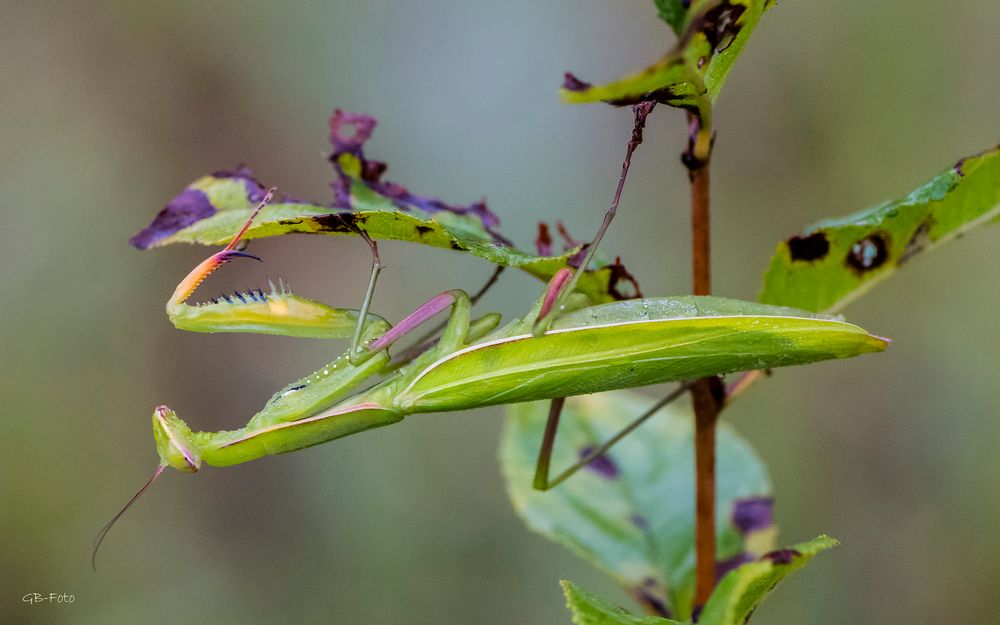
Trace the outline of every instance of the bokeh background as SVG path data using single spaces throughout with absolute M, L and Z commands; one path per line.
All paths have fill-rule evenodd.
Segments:
M 0 353 L 0 623 L 568 623 L 556 580 L 568 577 L 627 605 L 628 599 L 588 565 L 524 528 L 507 503 L 495 458 L 501 411 L 416 416 L 399 425 L 298 453 L 192 476 L 168 473 L 111 534 L 95 575 L 87 562 L 92 535 L 156 466 L 149 421 L 152 406 L 166 402 L 197 428 L 240 426 L 278 387 L 329 360 L 344 345 L 270 337 L 185 334 L 170 327 L 162 306 L 177 281 L 208 252 L 191 246 L 139 253 L 126 240 L 190 180 L 246 161 L 264 182 L 304 198 L 329 199 L 326 118 L 334 107 L 370 113 L 382 120 L 367 154 L 390 163 L 389 178 L 458 204 L 486 196 L 510 238 L 530 248 L 537 219 L 562 219 L 583 239 L 596 227 L 611 195 L 630 122 L 627 110 L 560 105 L 555 92 L 565 69 L 598 81 L 644 65 L 668 48 L 673 38 L 648 1 L 467 2 L 6 2 L 0 48 L 0 215 Z M 896 341 L 886 355 L 778 372 L 727 413 L 771 464 L 783 541 L 792 543 L 826 531 L 845 543 L 784 585 L 754 618 L 761 623 L 890 623 L 993 622 L 1000 599 L 1000 455 L 1000 385 L 997 381 L 1000 228 L 977 232 L 916 262 L 847 311 L 852 319 Z M 752 299 L 774 243 L 824 216 L 843 214 L 906 192 L 955 160 L 1000 141 L 1000 8 L 981 0 L 844 2 L 787 0 L 767 14 L 727 83 L 716 114 L 719 133 L 714 170 L 716 292 Z M 686 130 L 678 112 L 655 112 L 606 250 L 621 253 L 649 295 L 688 291 L 687 190 L 678 158 Z M 266 273 L 283 275 L 303 294 L 342 305 L 357 305 L 367 278 L 367 248 L 355 239 L 302 236 L 254 243 L 267 266 L 234 265 L 213 279 L 212 288 L 257 286 Z M 445 287 L 477 288 L 491 268 L 479 260 L 403 243 L 388 243 L 376 310 L 393 320 Z M 521 313 L 541 285 L 510 271 L 483 304 L 508 316 Z M 20 598 L 30 592 L 75 594 L 75 604 L 26 606 Z

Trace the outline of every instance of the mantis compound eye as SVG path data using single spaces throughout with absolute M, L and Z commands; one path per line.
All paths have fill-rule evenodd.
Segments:
M 154 411 L 152 421 L 157 450 L 161 460 L 162 465 L 172 467 L 183 472 L 194 473 L 200 468 L 201 458 L 193 439 L 191 430 L 176 414 L 173 410 L 165 406 L 158 406 Z

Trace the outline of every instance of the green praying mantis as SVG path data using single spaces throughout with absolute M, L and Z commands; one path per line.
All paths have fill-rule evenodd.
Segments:
M 258 212 L 270 201 L 273 189 L 263 198 L 228 245 L 196 266 L 177 286 L 165 309 L 176 328 L 200 332 L 248 332 L 311 338 L 352 339 L 349 349 L 330 363 L 278 391 L 244 427 L 232 431 L 196 432 L 163 404 L 153 410 L 152 423 L 160 463 L 150 479 L 97 535 L 92 560 L 111 527 L 167 467 L 192 474 L 203 465 L 228 466 L 308 447 L 397 422 L 410 415 L 547 399 L 552 401 L 549 423 L 539 452 L 534 487 L 544 490 L 556 485 L 599 456 L 661 407 L 687 390 L 687 380 L 742 371 L 808 363 L 884 350 L 889 342 L 841 319 L 780 307 L 709 296 L 643 298 L 596 305 L 574 290 L 576 276 L 586 267 L 615 214 L 633 151 L 642 137 L 632 137 L 612 205 L 576 273 L 564 268 L 556 273 L 525 315 L 502 326 L 499 313 L 472 317 L 473 298 L 457 288 L 435 296 L 395 326 L 369 311 L 381 266 L 376 243 L 365 235 L 373 260 L 369 284 L 360 310 L 339 309 L 293 294 L 283 286 L 235 293 L 201 303 L 189 303 L 197 288 L 222 265 L 240 257 L 259 258 L 237 248 Z M 677 389 L 557 477 L 550 479 L 550 460 L 561 410 L 565 397 L 666 382 L 683 382 Z M 450 307 L 443 329 L 394 358 L 388 351 L 401 339 Z
M 112 524 L 166 467 L 193 474 L 203 465 L 227 466 L 301 449 L 396 422 L 411 414 L 472 409 L 485 406 L 564 397 L 742 371 L 847 357 L 885 349 L 887 341 L 847 322 L 791 309 L 714 297 L 687 296 L 637 299 L 592 306 L 579 293 L 566 296 L 561 313 L 539 337 L 532 334 L 538 320 L 546 317 L 571 277 L 566 269 L 558 272 L 525 316 L 501 327 L 498 313 L 471 318 L 472 299 L 461 289 L 440 293 L 395 326 L 367 311 L 380 267 L 376 246 L 372 275 L 362 311 L 333 308 L 282 289 L 249 291 L 199 305 L 186 303 L 197 288 L 215 269 L 237 257 L 250 255 L 235 248 L 254 215 L 225 249 L 202 262 L 180 283 L 166 306 L 169 317 L 178 328 L 203 332 L 251 332 L 314 338 L 354 338 L 348 351 L 315 372 L 284 387 L 241 429 L 215 432 L 194 432 L 169 408 L 161 405 L 153 411 L 152 422 L 160 463 L 153 477 L 115 518 Z M 452 309 L 439 339 L 412 358 L 394 362 L 387 351 L 398 340 L 447 307 Z M 540 487 L 547 488 L 582 467 L 684 389 L 684 385 L 551 483 L 547 479 L 551 447 L 539 459 Z M 377 375 L 385 378 L 366 387 Z

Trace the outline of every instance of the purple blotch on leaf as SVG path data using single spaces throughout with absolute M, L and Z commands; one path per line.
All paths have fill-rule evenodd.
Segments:
M 649 525 L 647 519 L 643 516 L 637 513 L 633 513 L 629 519 L 633 525 L 640 529 L 648 529 Z M 646 578 L 650 581 L 654 581 L 649 578 Z
M 542 256 L 548 256 L 552 255 L 552 245 L 553 243 L 548 224 L 544 222 L 538 222 L 538 233 L 535 242 L 537 253 Z
M 337 208 L 351 209 L 351 186 L 357 180 L 376 193 L 390 200 L 401 210 L 418 210 L 431 214 L 444 211 L 477 218 L 487 233 L 497 242 L 507 246 L 512 244 L 493 229 L 500 225 L 500 220 L 487 206 L 483 200 L 465 206 L 451 205 L 438 199 L 411 193 L 404 185 L 382 180 L 382 176 L 387 168 L 386 163 L 365 158 L 363 150 L 365 143 L 371 138 L 378 121 L 372 116 L 344 111 L 336 109 L 329 121 L 331 142 L 334 150 L 329 159 L 337 174 L 337 179 L 331 184 Z M 350 154 L 360 161 L 360 179 L 356 179 L 344 172 L 339 159 L 345 154 Z
M 578 78 L 573 74 L 565 71 L 564 76 L 563 88 L 569 91 L 577 92 L 589 89 L 592 85 L 589 83 Z
M 161 240 L 203 219 L 210 217 L 215 214 L 215 209 L 204 192 L 194 189 L 185 189 L 168 203 L 156 216 L 150 225 L 140 231 L 129 240 L 130 244 L 139 249 L 144 250 Z
M 330 139 L 336 154 L 352 153 L 360 156 L 360 152 L 363 146 L 370 138 L 378 121 L 372 116 L 362 114 L 345 112 L 338 108 L 334 112 L 329 121 L 330 133 Z
M 157 214 L 152 223 L 131 238 L 130 243 L 137 248 L 144 250 L 175 233 L 215 214 L 216 210 L 205 193 L 198 189 L 187 188 L 174 198 Z M 245 184 L 248 203 L 255 204 L 262 200 L 267 190 L 253 175 L 250 169 L 242 165 L 231 171 L 217 171 L 210 175 L 217 179 L 239 179 Z
M 226 170 L 222 171 L 214 172 L 212 176 L 219 179 L 232 178 L 241 179 L 244 183 L 247 193 L 247 198 L 251 204 L 258 204 L 264 197 L 267 191 L 267 187 L 257 180 L 250 169 L 244 165 L 240 165 L 235 170 L 231 171 Z
M 786 565 L 791 564 L 794 558 L 800 556 L 800 552 L 794 549 L 780 549 L 768 553 L 761 556 L 760 560 L 769 560 L 778 565 Z
M 726 574 L 744 564 L 746 564 L 754 561 L 754 557 L 746 553 L 740 553 L 725 560 L 720 561 L 716 563 L 716 581 L 721 580 Z
M 618 469 L 615 463 L 609 458 L 603 454 L 596 457 L 587 464 L 587 468 L 603 477 L 610 479 L 617 478 L 619 473 Z M 579 451 L 580 460 L 591 454 L 596 448 L 592 446 L 586 446 Z
M 732 522 L 736 529 L 744 536 L 750 533 L 770 528 L 773 524 L 773 498 L 769 497 L 749 497 L 734 501 L 731 517 Z

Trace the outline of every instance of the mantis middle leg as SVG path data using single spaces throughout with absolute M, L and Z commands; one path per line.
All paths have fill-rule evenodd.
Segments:
M 536 468 L 533 485 L 536 490 L 546 491 L 558 485 L 597 458 L 603 455 L 614 445 L 637 428 L 659 410 L 684 394 L 690 388 L 690 382 L 685 382 L 669 394 L 655 403 L 639 416 L 603 443 L 592 450 L 577 462 L 563 471 L 554 478 L 550 478 L 550 464 L 560 417 L 566 398 L 560 398 L 552 400 Z

